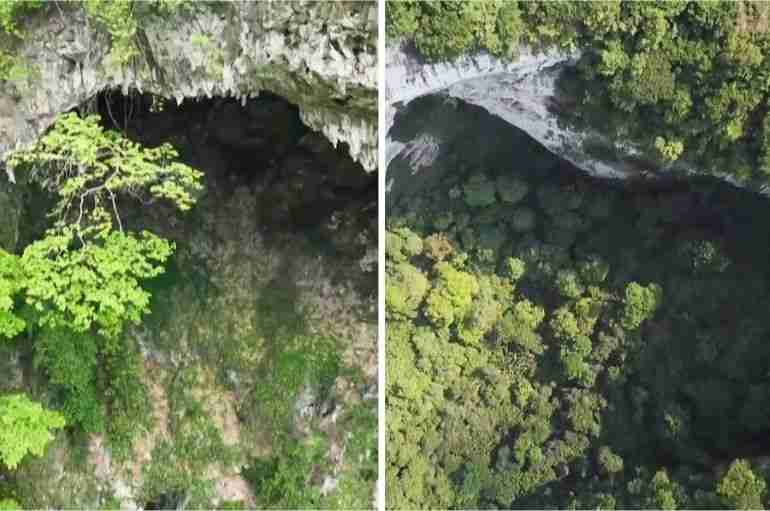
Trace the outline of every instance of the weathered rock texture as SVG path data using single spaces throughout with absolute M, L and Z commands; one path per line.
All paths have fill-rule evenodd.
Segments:
M 506 62 L 484 53 L 463 56 L 449 62 L 427 63 L 410 47 L 403 45 L 387 48 L 386 94 L 388 131 L 392 127 L 399 109 L 417 97 L 440 92 L 484 108 L 492 114 L 523 130 L 553 153 L 592 175 L 611 178 L 648 177 L 660 170 L 688 173 L 694 172 L 685 161 L 663 169 L 659 164 L 643 160 L 639 149 L 630 141 L 619 143 L 607 139 L 596 130 L 576 130 L 566 123 L 564 114 L 575 99 L 563 97 L 557 87 L 557 81 L 564 69 L 575 64 L 580 55 L 557 52 L 535 53 L 523 47 L 516 61 Z M 388 163 L 404 150 L 410 151 L 410 155 L 417 155 L 431 152 L 430 147 L 412 144 L 408 147 L 389 138 L 386 151 Z M 426 158 L 408 156 L 420 165 L 424 165 Z M 591 151 L 586 149 L 585 141 L 590 141 Z
M 32 141 L 51 125 L 57 115 L 87 101 L 105 89 L 138 90 L 177 100 L 207 96 L 253 97 L 266 89 L 299 106 L 303 122 L 313 129 L 321 132 L 333 143 L 346 142 L 352 158 L 370 172 L 376 168 L 377 123 L 376 62 L 377 10 L 375 2 L 296 2 L 239 2 L 210 7 L 200 4 L 171 16 L 143 19 L 140 35 L 143 56 L 132 66 L 118 66 L 110 58 L 110 37 L 92 21 L 86 20 L 83 10 L 74 4 L 48 5 L 23 27 L 26 35 L 16 52 L 28 63 L 30 71 L 26 77 L 13 83 L 0 83 L 0 158 L 14 146 Z

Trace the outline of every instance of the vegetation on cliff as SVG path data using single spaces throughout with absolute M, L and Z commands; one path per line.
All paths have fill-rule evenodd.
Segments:
M 389 35 L 411 39 L 428 59 L 438 60 L 482 49 L 506 58 L 513 58 L 521 43 L 538 49 L 557 48 L 582 51 L 582 58 L 565 81 L 576 102 L 573 122 L 599 130 L 619 141 L 636 143 L 661 166 L 682 158 L 705 172 L 730 175 L 740 180 L 768 184 L 770 180 L 770 116 L 766 110 L 770 88 L 770 31 L 768 25 L 769 5 L 761 2 L 726 1 L 714 2 L 638 2 L 615 0 L 596 2 L 541 2 L 498 0 L 494 2 L 388 1 L 387 6 Z
M 145 418 L 143 387 L 138 381 L 134 351 L 121 337 L 125 323 L 138 323 L 149 310 L 150 295 L 142 282 L 160 274 L 175 245 L 149 232 L 135 233 L 124 228 L 120 203 L 131 200 L 150 202 L 163 200 L 183 211 L 189 209 L 202 189 L 200 172 L 175 161 L 176 153 L 169 145 L 151 149 L 139 146 L 117 133 L 100 127 L 97 116 L 82 118 L 73 113 L 61 117 L 50 131 L 33 146 L 10 153 L 8 163 L 22 181 L 35 184 L 53 197 L 49 226 L 42 237 L 26 246 L 20 256 L 0 249 L 0 336 L 10 343 L 32 343 L 35 366 L 47 376 L 58 397 L 54 405 L 61 413 L 46 411 L 22 394 L 4 396 L 0 408 L 0 420 L 5 425 L 0 444 L 4 466 L 14 470 L 27 452 L 39 456 L 53 436 L 47 431 L 65 426 L 87 432 L 106 432 L 123 449 L 140 430 Z

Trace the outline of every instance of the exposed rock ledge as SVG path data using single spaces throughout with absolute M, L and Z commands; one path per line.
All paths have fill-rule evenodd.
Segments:
M 559 97 L 556 86 L 556 80 L 564 69 L 575 64 L 580 55 L 553 51 L 539 54 L 523 47 L 518 58 L 513 62 L 502 61 L 484 52 L 463 56 L 449 62 L 427 63 L 410 47 L 401 45 L 387 48 L 386 62 L 387 70 L 386 76 L 387 128 L 391 129 L 399 108 L 420 96 L 440 92 L 484 108 L 492 114 L 523 130 L 553 153 L 594 176 L 623 179 L 631 177 L 655 177 L 658 172 L 689 174 L 698 172 L 684 161 L 662 169 L 639 158 L 640 152 L 631 142 L 620 145 L 608 140 L 594 130 L 576 131 L 562 121 L 563 105 L 570 103 Z M 395 141 L 388 137 L 386 159 L 387 163 L 400 154 L 404 155 L 417 166 L 424 164 L 424 158 L 413 156 L 432 152 L 417 140 L 406 143 Z M 611 159 L 603 159 L 586 151 L 582 142 L 590 138 L 593 146 L 601 144 Z M 726 181 L 738 185 L 730 176 L 721 176 Z
M 25 37 L 16 52 L 31 66 L 28 76 L 15 82 L 0 82 L 0 161 L 9 149 L 33 140 L 49 127 L 58 114 L 73 108 L 105 89 L 135 89 L 178 100 L 217 95 L 241 98 L 254 97 L 263 89 L 280 95 L 299 106 L 303 122 L 313 129 L 321 132 L 334 144 L 344 142 L 348 144 L 351 157 L 371 172 L 377 167 L 377 67 L 376 63 L 377 9 L 373 2 L 236 2 L 214 9 L 199 7 L 167 18 L 152 18 L 142 23 L 143 57 L 137 66 L 116 66 L 109 60 L 110 38 L 84 18 L 82 9 L 63 4 L 61 12 L 51 4 L 24 25 Z

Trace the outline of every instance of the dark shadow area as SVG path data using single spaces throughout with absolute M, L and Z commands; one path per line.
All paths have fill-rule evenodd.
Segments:
M 239 187 L 248 187 L 263 206 L 261 222 L 266 231 L 312 230 L 328 219 L 333 212 L 355 207 L 364 209 L 376 199 L 376 176 L 365 172 L 361 166 L 350 159 L 347 146 L 343 143 L 334 148 L 321 134 L 308 129 L 301 121 L 298 107 L 279 97 L 263 91 L 259 97 L 242 102 L 230 98 L 184 100 L 181 104 L 134 92 L 126 96 L 114 91 L 106 91 L 96 98 L 96 109 L 106 126 L 123 132 L 130 138 L 151 147 L 168 142 L 177 149 L 183 162 L 203 171 L 208 188 L 231 193 Z

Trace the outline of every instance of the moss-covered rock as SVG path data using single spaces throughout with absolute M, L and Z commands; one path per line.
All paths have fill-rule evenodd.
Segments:
M 10 252 L 15 251 L 19 236 L 19 225 L 22 208 L 22 203 L 20 197 L 20 191 L 18 187 L 9 183 L 2 177 L 0 177 L 0 249 Z

